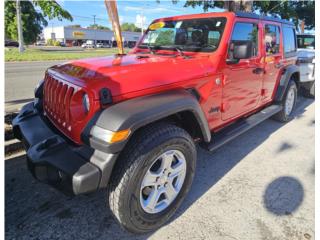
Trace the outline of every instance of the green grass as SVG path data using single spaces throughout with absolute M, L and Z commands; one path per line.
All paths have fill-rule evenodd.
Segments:
M 97 49 L 85 49 L 87 50 L 78 49 L 74 50 L 74 48 L 69 50 L 67 47 L 59 49 L 60 48 L 49 48 L 43 49 L 27 48 L 23 53 L 19 53 L 18 48 L 5 48 L 5 61 L 9 62 L 14 61 L 36 61 L 57 60 L 68 60 L 95 57 L 112 55 L 118 52 L 117 48 Z M 125 49 L 126 53 L 129 49 Z

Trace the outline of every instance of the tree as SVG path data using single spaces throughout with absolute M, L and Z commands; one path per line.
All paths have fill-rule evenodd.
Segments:
M 205 12 L 212 8 L 223 8 L 229 11 L 245 11 L 250 12 L 254 10 L 259 12 L 263 14 L 267 14 L 289 20 L 293 20 L 297 26 L 300 20 L 304 20 L 306 25 L 306 29 L 313 29 L 315 25 L 314 13 L 315 5 L 315 1 L 307 0 L 309 1 L 290 1 L 286 0 L 276 1 L 257 1 L 245 0 L 225 1 L 205 0 L 197 1 L 191 0 L 187 0 L 184 7 L 193 7 L 201 6 Z M 174 4 L 177 0 L 173 0 Z
M 297 17 L 299 20 L 303 20 L 305 22 L 306 28 L 307 29 L 314 29 L 315 27 L 315 1 L 298 1 L 300 2 L 296 2 L 296 6 L 295 9 Z
M 81 25 L 79 24 L 75 24 L 73 25 L 68 25 L 65 27 L 76 28 L 81 28 Z
M 229 11 L 252 11 L 252 6 L 253 1 L 245 0 L 224 1 L 205 0 L 197 1 L 191 0 L 187 0 L 184 6 L 184 7 L 188 7 L 190 6 L 194 8 L 194 7 L 198 6 L 202 6 L 204 11 L 206 12 L 211 8 L 216 8 L 214 7 L 223 8 Z
M 106 30 L 110 30 L 110 28 L 109 27 L 97 24 L 92 24 L 90 25 L 86 28 L 91 29 L 95 29 Z
M 155 45 L 168 45 L 173 44 L 174 40 L 174 33 L 176 33 L 172 30 L 163 30 L 165 31 L 160 31 L 158 36 L 156 38 Z
M 260 1 L 255 3 L 254 9 L 259 11 L 265 14 L 269 14 L 276 17 L 280 17 L 288 20 L 292 19 L 296 26 L 299 24 L 299 20 L 305 20 L 306 29 L 313 29 L 315 26 L 315 1 Z
M 46 18 L 51 19 L 56 18 L 59 20 L 66 19 L 72 21 L 73 19 L 69 12 L 65 10 L 55 1 L 38 1 L 35 0 L 31 1 L 20 1 L 23 35 L 24 41 L 27 45 L 36 41 L 37 37 L 41 32 L 44 26 L 48 25 Z M 16 5 L 16 1 L 5 1 L 5 37 L 9 39 L 17 40 L 18 37 L 17 28 Z M 36 7 L 41 10 L 37 12 Z
M 122 24 L 121 25 L 121 30 L 124 31 L 139 32 L 141 32 L 141 28 L 136 27 L 134 23 L 124 23 Z

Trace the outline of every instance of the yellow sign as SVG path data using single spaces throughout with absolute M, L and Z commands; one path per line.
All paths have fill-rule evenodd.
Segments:
M 73 33 L 73 37 L 78 38 L 82 38 L 86 35 L 85 34 L 84 32 L 74 31 Z
M 163 22 L 157 22 L 152 24 L 149 26 L 150 31 L 151 30 L 156 30 L 164 27 L 165 25 L 165 23 Z

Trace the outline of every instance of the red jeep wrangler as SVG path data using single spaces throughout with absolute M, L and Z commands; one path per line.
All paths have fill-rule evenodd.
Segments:
M 14 121 L 14 134 L 25 143 L 27 150 L 27 165 L 34 177 L 69 193 L 80 194 L 107 188 L 110 207 L 115 217 L 124 228 L 132 232 L 141 233 L 153 230 L 166 222 L 180 205 L 191 187 L 196 165 L 196 143 L 205 148 L 212 151 L 271 116 L 283 122 L 290 120 L 296 102 L 300 71 L 296 65 L 296 39 L 294 25 L 288 21 L 245 13 L 225 12 L 179 16 L 155 20 L 130 54 L 73 61 L 51 67 L 46 71 L 44 79 L 35 90 L 35 102 L 25 105 Z

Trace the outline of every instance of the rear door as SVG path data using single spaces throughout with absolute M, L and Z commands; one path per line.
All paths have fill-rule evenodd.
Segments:
M 261 61 L 262 57 L 260 49 L 261 45 L 261 32 L 259 26 L 259 21 L 254 19 L 247 20 L 242 19 L 235 22 L 232 34 L 229 42 L 228 59 L 232 58 L 232 54 L 235 44 L 244 44 L 248 42 L 252 44 L 252 50 L 247 59 L 242 59 L 235 63 L 228 63 L 223 71 L 224 75 L 222 105 L 222 120 L 227 120 L 238 117 L 254 109 L 258 104 L 260 102 L 263 74 L 263 62 Z
M 281 69 L 284 65 L 282 58 L 283 53 L 282 50 L 283 49 L 282 44 L 282 39 L 281 24 L 273 22 L 263 22 L 263 44 L 262 53 L 264 57 L 264 61 L 265 67 L 264 65 L 265 73 L 263 82 L 262 93 L 262 104 L 267 102 L 272 101 L 272 97 Z

